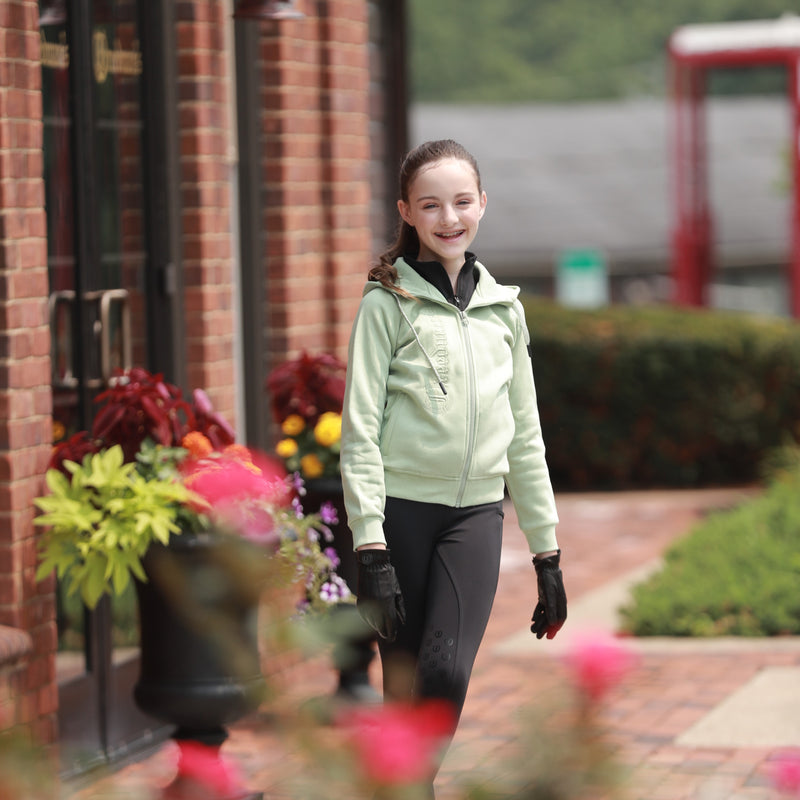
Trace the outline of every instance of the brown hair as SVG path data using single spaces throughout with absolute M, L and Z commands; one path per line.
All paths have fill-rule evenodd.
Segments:
M 399 198 L 405 202 L 409 201 L 409 189 L 415 178 L 423 167 L 448 158 L 453 158 L 465 161 L 474 171 L 478 186 L 479 194 L 482 190 L 480 174 L 476 160 L 473 155 L 457 142 L 451 139 L 424 142 L 411 150 L 402 161 L 399 173 Z M 408 253 L 415 254 L 419 252 L 419 240 L 415 229 L 401 217 L 394 242 L 379 256 L 378 262 L 369 272 L 368 279 L 379 282 L 387 288 L 405 294 L 397 285 L 397 271 L 393 264 L 397 258 Z

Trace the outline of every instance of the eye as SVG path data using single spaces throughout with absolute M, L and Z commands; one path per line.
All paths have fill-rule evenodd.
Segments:
M 427 203 L 422 206 L 423 210 L 431 210 L 436 208 L 437 207 L 435 203 Z

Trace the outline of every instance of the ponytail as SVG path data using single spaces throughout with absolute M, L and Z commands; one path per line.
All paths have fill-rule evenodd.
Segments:
M 395 262 L 397 258 L 407 255 L 417 255 L 419 248 L 419 240 L 415 229 L 405 221 L 401 219 L 396 237 L 393 243 L 379 256 L 378 263 L 371 268 L 368 274 L 368 280 L 380 282 L 385 288 L 405 296 L 411 296 L 397 285 L 398 274 Z

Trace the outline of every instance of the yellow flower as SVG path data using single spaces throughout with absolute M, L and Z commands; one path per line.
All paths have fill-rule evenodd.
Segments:
M 296 436 L 304 430 L 305 426 L 305 420 L 299 414 L 291 414 L 281 424 L 282 433 L 288 436 Z
M 276 453 L 280 458 L 287 459 L 295 455 L 298 450 L 298 444 L 293 438 L 287 438 L 278 442 L 275 449 Z
M 320 416 L 314 430 L 314 435 L 317 442 L 324 447 L 329 447 L 340 441 L 341 437 L 341 428 L 342 422 L 340 414 L 333 412 L 326 412 Z
M 57 420 L 53 420 L 53 441 L 57 442 L 63 438 L 66 432 L 64 424 Z
M 300 463 L 302 475 L 310 480 L 321 476 L 324 471 L 324 466 L 316 454 L 311 453 L 301 458 Z

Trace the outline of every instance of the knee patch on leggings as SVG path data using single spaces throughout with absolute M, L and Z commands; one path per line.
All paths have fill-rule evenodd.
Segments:
M 420 682 L 420 692 L 422 696 L 445 699 L 457 704 L 461 703 L 465 688 L 460 685 L 462 682 L 456 672 L 457 668 L 456 633 L 440 630 L 434 630 L 426 633 L 421 644 L 418 663 L 418 678 Z

